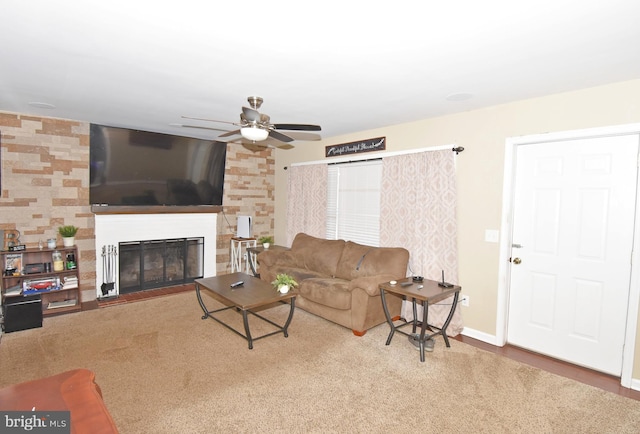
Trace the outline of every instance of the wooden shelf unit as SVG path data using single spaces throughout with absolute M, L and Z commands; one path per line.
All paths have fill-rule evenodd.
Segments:
M 8 289 L 18 285 L 22 287 L 24 280 L 53 278 L 60 277 L 61 289 L 36 293 L 41 296 L 43 316 L 80 311 L 82 307 L 81 301 L 79 259 L 77 246 L 52 249 L 44 248 L 32 248 L 20 251 L 0 251 L 0 267 L 2 271 L 0 290 L 3 306 L 5 299 L 5 293 Z M 7 267 L 7 259 L 13 257 L 10 255 L 21 255 L 20 268 L 14 275 L 7 276 L 5 271 Z M 51 263 L 51 271 L 36 273 L 24 274 L 26 264 L 44 264 Z M 54 271 L 53 266 L 52 254 L 56 250 L 62 254 L 64 267 L 62 271 Z M 75 277 L 78 283 L 76 287 L 65 289 L 61 287 L 65 277 Z M 75 269 L 67 269 L 67 256 L 71 252 L 75 257 Z M 76 300 L 74 305 L 60 307 L 60 306 L 49 308 L 49 303 L 59 304 L 69 300 Z M 21 295 L 11 297 L 22 297 Z

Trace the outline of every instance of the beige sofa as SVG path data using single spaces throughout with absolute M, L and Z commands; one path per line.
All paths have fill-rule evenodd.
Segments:
M 373 247 L 342 240 L 328 240 L 314 237 L 300 232 L 295 238 L 290 250 L 266 250 L 257 256 L 261 280 L 272 282 L 277 274 L 285 273 L 294 277 L 299 284 L 297 290 L 296 306 L 338 324 L 351 329 L 355 335 L 362 336 L 369 329 L 386 321 L 381 302 L 379 283 L 405 277 L 410 253 L 404 248 L 391 248 Z M 386 296 L 391 317 L 400 317 L 401 299 L 393 295 Z

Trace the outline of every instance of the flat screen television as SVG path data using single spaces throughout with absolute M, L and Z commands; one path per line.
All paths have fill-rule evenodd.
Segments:
M 100 125 L 90 124 L 90 201 L 91 205 L 122 206 L 175 206 L 222 205 L 224 177 L 226 160 L 226 143 L 214 141 Z

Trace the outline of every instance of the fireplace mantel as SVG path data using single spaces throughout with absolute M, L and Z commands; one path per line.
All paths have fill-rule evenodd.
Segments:
M 184 213 L 218 213 L 222 212 L 223 206 L 137 206 L 131 206 L 91 205 L 91 211 L 95 214 L 99 215 L 110 214 L 170 214 L 175 213 L 179 214 Z

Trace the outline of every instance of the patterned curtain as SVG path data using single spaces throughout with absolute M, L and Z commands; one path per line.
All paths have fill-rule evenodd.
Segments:
M 290 166 L 289 173 L 287 219 L 287 247 L 291 245 L 296 234 L 302 232 L 320 238 L 326 238 L 326 220 L 328 167 L 325 163 L 312 165 Z
M 410 261 L 408 275 L 420 275 L 433 280 L 441 280 L 441 274 L 444 269 L 446 281 L 457 284 L 458 273 L 456 202 L 455 154 L 449 149 L 440 151 L 428 151 L 384 158 L 383 163 L 381 202 L 381 225 L 380 246 L 404 246 L 410 253 Z M 449 312 L 453 298 L 449 298 L 429 308 L 429 324 L 441 327 Z M 456 309 L 453 319 L 447 331 L 449 335 L 454 336 L 461 332 L 463 327 L 460 309 Z M 412 303 L 404 302 L 402 310 L 402 317 L 408 320 L 413 320 Z M 421 306 L 417 315 L 422 316 Z

